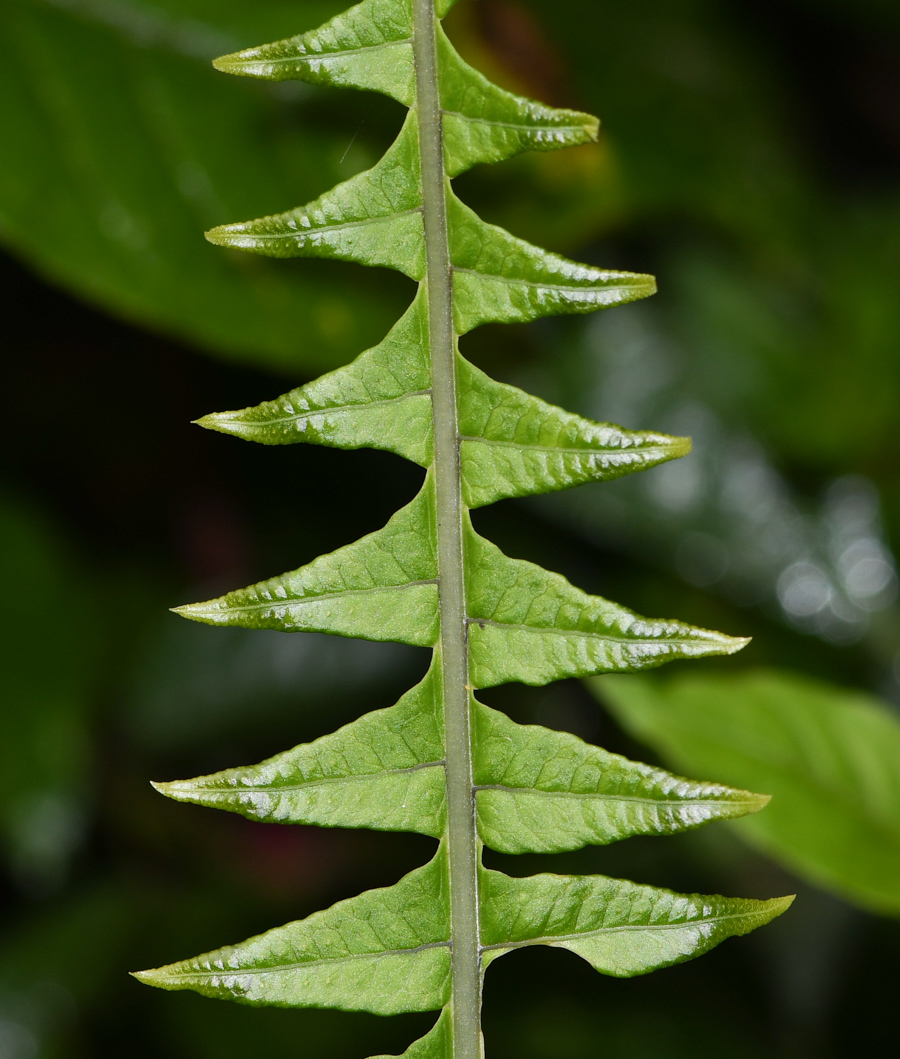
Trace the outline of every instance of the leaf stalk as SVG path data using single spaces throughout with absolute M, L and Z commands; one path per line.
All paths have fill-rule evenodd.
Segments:
M 481 1019 L 481 982 L 478 883 L 479 852 L 473 787 L 463 542 L 463 513 L 456 383 L 456 335 L 453 316 L 453 277 L 448 238 L 447 195 L 437 48 L 437 20 L 433 0 L 413 0 L 413 46 L 415 65 L 427 272 L 425 282 L 428 300 L 432 379 L 438 572 L 440 588 L 440 654 L 444 694 L 447 759 L 448 856 L 451 918 L 452 975 L 452 1025 L 457 1059 L 481 1059 Z

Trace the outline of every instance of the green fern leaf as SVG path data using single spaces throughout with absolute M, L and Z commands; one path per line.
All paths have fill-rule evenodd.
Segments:
M 425 679 L 391 708 L 368 714 L 338 731 L 252 767 L 232 769 L 198 779 L 154 784 L 160 792 L 174 799 L 231 810 L 262 822 L 313 824 L 321 826 L 359 827 L 418 832 L 440 838 L 446 827 L 441 668 L 434 664 Z
M 418 134 L 416 120 L 411 115 L 392 147 L 375 167 L 341 184 L 305 207 L 247 222 L 220 226 L 207 233 L 207 239 L 217 245 L 252 251 L 272 257 L 320 257 L 394 268 L 417 280 L 424 278 L 425 260 Z
M 224 72 L 276 81 L 298 80 L 313 84 L 335 85 L 376 91 L 392 97 L 405 104 L 413 105 L 416 95 L 414 61 L 412 44 L 413 24 L 411 0 L 365 0 L 318 29 L 289 39 L 224 56 L 214 62 L 215 67 Z
M 508 717 L 473 700 L 473 774 L 479 835 L 487 847 L 505 853 L 543 852 L 550 853 L 577 849 L 588 844 L 604 844 L 636 835 L 673 834 L 714 820 L 743 816 L 765 807 L 768 797 L 715 784 L 695 783 L 656 768 L 634 762 L 589 745 L 573 735 L 514 723 Z
M 672 659 L 734 653 L 749 641 L 699 629 L 674 621 L 647 620 L 616 604 L 578 590 L 559 574 L 552 574 L 531 563 L 506 557 L 498 548 L 468 528 L 465 536 L 470 670 L 474 687 L 489 687 L 513 681 L 539 686 L 563 678 L 607 672 L 635 671 L 659 665 Z
M 396 514 L 383 529 L 295 571 L 206 602 L 179 607 L 176 612 L 190 619 L 210 624 L 285 631 L 322 632 L 433 647 L 438 638 L 438 600 L 433 489 L 429 478 L 416 500 Z
M 600 876 L 572 876 L 542 875 L 518 880 L 490 870 L 482 873 L 483 896 L 483 943 L 486 962 L 522 946 L 545 945 L 565 948 L 579 955 L 600 972 L 618 977 L 629 977 L 688 960 L 709 950 L 728 937 L 745 934 L 784 912 L 793 898 L 756 901 L 697 895 L 687 895 Z
M 434 860 L 404 877 L 392 887 L 375 890 L 339 903 L 304 920 L 272 930 L 248 941 L 154 970 L 136 973 L 139 979 L 167 990 L 190 989 L 212 997 L 283 1007 L 310 1006 L 369 1011 L 382 1015 L 439 1009 L 446 1003 L 450 992 L 450 935 L 447 866 L 443 846 Z
M 688 454 L 691 440 L 649 432 L 630 432 L 614 425 L 595 423 L 544 402 L 513 387 L 496 382 L 460 357 L 458 365 L 460 455 L 464 502 L 472 509 L 506 498 L 536 495 L 592 481 L 607 481 Z
M 588 421 L 486 377 L 458 354 L 457 338 L 485 322 L 527 322 L 552 313 L 580 313 L 620 305 L 654 293 L 653 277 L 577 264 L 535 247 L 485 222 L 454 196 L 449 179 L 477 164 L 590 141 L 598 126 L 588 115 L 545 107 L 493 86 L 457 56 L 438 23 L 453 0 L 367 0 L 316 31 L 220 59 L 218 68 L 243 75 L 372 89 L 410 107 L 399 136 L 379 163 L 301 209 L 208 232 L 212 242 L 277 257 L 325 257 L 395 268 L 420 284 L 410 308 L 382 343 L 339 370 L 258 407 L 205 416 L 201 426 L 270 445 L 303 442 L 346 448 L 371 446 L 395 453 L 427 469 L 421 492 L 380 530 L 300 569 L 211 601 L 178 608 L 183 616 L 211 624 L 338 634 L 432 648 L 432 664 L 424 680 L 391 708 L 368 714 L 337 732 L 256 765 L 156 786 L 171 798 L 235 811 L 258 821 L 416 831 L 440 840 L 435 859 L 398 882 L 233 947 L 138 975 L 150 984 L 258 1004 L 340 1007 L 386 1013 L 442 1010 L 433 1030 L 404 1053 L 411 1059 L 479 1059 L 483 970 L 498 956 L 530 944 L 569 948 L 606 974 L 628 976 L 688 959 L 770 920 L 790 903 L 684 895 L 602 877 L 511 877 L 481 868 L 482 844 L 504 853 L 557 852 L 639 835 L 663 835 L 760 810 L 766 796 L 682 778 L 608 753 L 565 733 L 521 726 L 476 701 L 474 690 L 513 681 L 539 685 L 566 677 L 638 671 L 673 660 L 735 652 L 747 641 L 674 621 L 643 618 L 530 563 L 508 557 L 472 529 L 468 510 L 498 501 L 610 479 L 687 454 L 690 441 Z
M 353 363 L 278 398 L 249 409 L 208 415 L 198 421 L 200 426 L 270 445 L 306 442 L 344 448 L 374 447 L 391 451 L 425 467 L 433 460 L 433 443 L 430 366 L 428 353 L 427 302 L 421 293 L 380 345 L 361 354 Z
M 499 162 L 526 150 L 550 150 L 582 144 L 596 139 L 599 123 L 595 117 L 578 112 L 547 107 L 506 91 L 493 84 L 461 59 L 439 27 L 437 38 L 437 59 L 439 64 L 445 164 L 447 175 L 453 177 L 480 163 Z

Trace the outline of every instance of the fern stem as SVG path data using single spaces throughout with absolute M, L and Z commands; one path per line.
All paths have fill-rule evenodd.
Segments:
M 440 582 L 441 656 L 445 710 L 449 882 L 450 888 L 452 966 L 452 1019 L 457 1059 L 481 1059 L 480 1007 L 481 999 L 478 893 L 478 844 L 475 823 L 470 731 L 461 486 L 455 363 L 456 337 L 453 318 L 453 282 L 448 239 L 446 189 L 436 42 L 437 22 L 433 0 L 414 0 L 414 37 L 427 272 L 435 450 L 434 467 L 437 516 L 438 573 Z

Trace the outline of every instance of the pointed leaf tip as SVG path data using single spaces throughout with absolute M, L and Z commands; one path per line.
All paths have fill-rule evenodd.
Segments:
M 159 793 L 165 797 L 172 798 L 179 800 L 185 800 L 184 798 L 178 799 L 178 789 L 183 787 L 185 781 L 150 781 L 152 787 Z
M 236 434 L 241 432 L 233 427 L 233 413 L 229 414 L 230 413 L 213 413 L 207 414 L 195 420 L 191 421 L 191 425 L 197 425 L 204 429 L 212 430 L 218 432 L 230 434 Z
M 219 612 L 223 609 L 215 605 L 218 601 L 207 601 L 170 608 L 171 612 L 189 620 L 210 624 L 225 624 Z
M 246 233 L 242 230 L 245 226 L 241 224 L 229 224 L 217 226 L 205 232 L 204 237 L 207 241 L 217 246 L 234 247 L 241 247 L 240 237 Z

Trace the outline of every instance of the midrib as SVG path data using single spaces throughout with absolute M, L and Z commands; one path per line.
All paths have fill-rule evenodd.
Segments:
M 478 895 L 478 851 L 471 757 L 463 539 L 463 522 L 455 367 L 456 337 L 453 320 L 453 272 L 450 260 L 437 50 L 437 22 L 433 0 L 413 0 L 413 47 L 415 60 L 427 273 L 425 283 L 428 298 L 435 456 L 433 467 L 436 500 L 438 571 L 440 586 L 440 643 L 446 735 L 447 844 L 451 918 L 452 981 L 452 1018 L 455 1059 L 481 1059 L 480 1007 L 481 1001 Z

